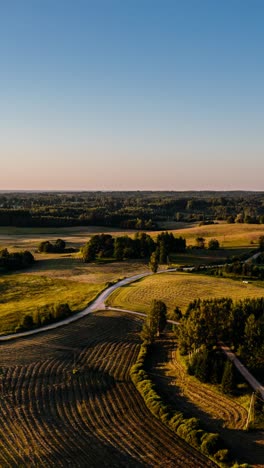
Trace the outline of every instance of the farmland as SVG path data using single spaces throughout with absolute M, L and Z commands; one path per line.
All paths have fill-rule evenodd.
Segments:
M 129 377 L 129 369 L 135 361 L 139 347 L 139 341 L 136 333 L 141 327 L 135 319 L 115 313 L 98 312 L 69 327 L 65 327 L 50 333 L 1 345 L 1 372 L 0 389 L 1 395 L 0 466 L 109 466 L 109 459 L 112 466 L 134 467 L 147 466 L 207 467 L 215 465 L 175 435 L 149 413 Z
M 202 422 L 203 426 L 209 430 L 220 434 L 225 446 L 229 448 L 233 458 L 242 463 L 246 462 L 255 467 L 263 467 L 263 437 L 261 431 L 256 431 L 249 433 L 244 431 L 247 419 L 249 403 L 249 399 L 245 402 L 245 397 L 234 399 L 229 398 L 210 385 L 202 383 L 188 374 L 177 349 L 176 338 L 168 334 L 156 342 L 148 359 L 147 367 L 150 377 L 155 383 L 160 395 L 176 409 L 181 411 L 186 415 L 190 417 L 197 417 Z
M 107 302 L 111 306 L 134 310 L 140 312 L 145 312 L 149 310 L 152 300 L 158 298 L 166 303 L 169 312 L 172 312 L 176 306 L 180 307 L 184 311 L 190 301 L 200 297 L 201 299 L 212 298 L 219 298 L 225 296 L 231 297 L 234 299 L 240 299 L 248 297 L 262 297 L 264 293 L 264 289 L 260 282 L 258 286 L 254 284 L 244 284 L 240 282 L 228 279 L 223 279 L 188 273 L 180 273 L 167 273 L 159 274 L 148 277 L 129 285 L 123 287 L 115 291 L 109 298 Z
M 189 445 L 150 413 L 129 377 L 130 369 L 136 360 L 140 344 L 137 332 L 141 329 L 141 321 L 122 312 L 98 312 L 68 326 L 29 338 L 0 345 L 0 417 L 3 422 L 0 432 L 0 466 L 108 466 L 129 467 L 150 466 L 204 467 L 216 465 Z M 83 309 L 112 281 L 148 271 L 148 259 L 118 261 L 108 258 L 99 258 L 89 263 L 82 263 L 78 250 L 93 234 L 107 232 L 114 236 L 125 234 L 122 230 L 96 227 L 74 228 L 8 228 L 0 227 L 0 244 L 11 251 L 32 250 L 37 261 L 23 273 L 4 273 L 0 279 L 0 334 L 12 332 L 25 314 L 33 314 L 36 309 L 52 304 L 67 302 L 74 313 Z M 257 462 L 259 446 L 253 435 L 242 433 L 248 412 L 239 403 L 218 393 L 191 377 L 187 377 L 181 361 L 166 342 L 153 354 L 149 369 L 150 376 L 167 402 L 190 417 L 198 417 L 205 429 L 219 433 L 228 447 L 228 438 L 232 436 L 232 452 L 239 461 Z M 248 297 L 262 297 L 264 290 L 262 281 L 245 284 L 231 279 L 180 272 L 172 273 L 151 276 L 116 290 L 107 301 L 109 305 L 147 313 L 154 298 L 164 301 L 170 314 L 177 305 L 184 311 L 191 300 L 229 296 L 236 300 Z M 186 237 L 188 246 L 194 244 L 197 236 L 219 239 L 222 248 L 217 251 L 202 249 L 188 249 L 169 260 L 175 264 L 195 264 L 215 262 L 256 249 L 261 226 L 216 224 L 211 226 L 191 226 L 186 230 L 176 229 L 173 234 Z M 44 240 L 55 241 L 59 236 L 75 251 L 63 254 L 37 252 L 38 244 Z M 238 452 L 238 439 L 243 439 L 244 451 Z M 249 453 L 256 453 L 256 460 L 250 458 Z M 151 231 L 150 235 L 156 238 L 158 231 Z M 133 231 L 127 231 L 128 235 L 134 236 Z

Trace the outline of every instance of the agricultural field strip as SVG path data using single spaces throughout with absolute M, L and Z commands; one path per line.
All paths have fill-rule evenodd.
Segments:
M 177 351 L 172 351 L 170 359 L 170 363 L 173 371 L 170 375 L 175 377 L 177 383 L 181 388 L 183 393 L 206 412 L 210 414 L 215 418 L 219 418 L 223 419 L 225 427 L 237 429 L 243 429 L 245 426 L 247 418 L 247 410 L 236 402 L 225 396 L 210 389 L 205 385 L 200 382 L 196 382 L 187 375 L 183 366 L 177 358 Z
M 100 458 L 100 466 L 107 466 L 98 453 L 103 451 L 104 444 L 118 450 L 125 457 L 130 454 L 132 466 L 162 466 L 183 466 L 204 467 L 213 465 L 182 441 L 174 438 L 171 433 L 149 414 L 142 400 L 135 390 L 129 378 L 129 367 L 135 360 L 138 350 L 138 343 L 132 340 L 131 344 L 116 332 L 115 327 L 108 327 L 103 319 L 103 338 L 99 328 L 90 334 L 90 343 L 85 336 L 84 325 L 76 323 L 75 328 L 81 332 L 85 342 L 76 356 L 76 367 L 80 369 L 76 375 L 71 374 L 73 357 L 71 350 L 74 346 L 76 330 L 70 335 L 68 327 L 61 329 L 58 338 L 65 337 L 67 341 L 56 358 L 45 360 L 45 354 L 49 355 L 51 351 L 56 355 L 54 347 L 44 346 L 42 360 L 22 365 L 24 361 L 30 360 L 27 353 L 32 357 L 31 339 L 16 342 L 14 360 L 18 357 L 18 365 L 10 366 L 12 360 L 10 355 L 3 360 L 6 364 L 1 387 L 5 391 L 5 401 L 8 405 L 5 415 L 6 431 L 11 439 L 5 438 L 5 449 L 0 455 L 0 462 L 7 466 L 12 466 L 16 463 L 27 464 L 41 463 L 51 466 L 63 466 L 62 458 L 70 463 L 78 457 L 78 463 L 96 467 Z M 45 341 L 53 340 L 50 333 L 33 340 L 36 347 Z M 9 354 L 13 346 L 7 343 L 1 346 L 2 354 Z M 137 320 L 125 318 L 125 322 L 128 328 L 134 328 Z M 96 324 L 96 316 L 91 316 L 84 321 L 89 320 Z M 119 461 L 119 466 L 130 466 L 129 462 L 124 463 Z M 17 424 L 14 428 L 13 414 L 17 419 Z M 115 453 L 113 458 L 117 461 L 119 456 Z M 119 321 L 124 322 L 124 317 L 119 317 Z M 22 442 L 18 446 L 17 438 Z M 101 385 L 106 385 L 105 392 Z

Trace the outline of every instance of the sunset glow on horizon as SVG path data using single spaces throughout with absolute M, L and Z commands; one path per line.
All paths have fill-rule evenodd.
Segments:
M 1 159 L 0 190 L 264 190 L 263 178 L 264 170 L 264 52 L 264 4 L 261 0 L 187 1 L 158 0 L 127 1 L 109 0 L 92 1 L 48 0 L 44 2 L 12 0 L 1 5 L 0 30 L 0 57 L 1 61 L 0 112 L 2 127 L 0 142 Z

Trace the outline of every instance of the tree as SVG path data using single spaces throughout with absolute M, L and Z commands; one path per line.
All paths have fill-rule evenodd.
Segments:
M 54 251 L 58 252 L 59 253 L 64 251 L 66 246 L 66 242 L 65 241 L 61 239 L 57 239 L 54 246 Z
M 233 394 L 235 389 L 235 379 L 233 363 L 231 361 L 227 360 L 225 365 L 221 383 L 221 385 L 223 393 L 229 394 Z
M 149 343 L 149 344 L 154 342 L 155 336 L 155 332 L 145 321 L 143 325 L 142 330 L 140 336 L 143 342 L 145 342 Z
M 149 343 L 153 343 L 155 339 L 164 329 L 166 325 L 167 321 L 166 315 L 167 313 L 167 308 L 164 302 L 159 300 L 154 300 L 148 313 L 141 332 L 141 338 Z
M 208 244 L 208 249 L 211 250 L 215 250 L 219 249 L 220 245 L 218 240 L 216 239 L 210 239 L 209 243 Z
M 27 330 L 29 330 L 33 328 L 34 324 L 33 317 L 30 315 L 28 314 L 24 316 L 21 322 L 20 329 L 20 331 Z
M 153 273 L 156 273 L 158 269 L 158 258 L 157 251 L 156 251 L 152 253 L 150 259 L 149 263 L 149 267 Z
M 264 236 L 260 236 L 259 239 L 259 249 L 262 251 L 264 251 Z
M 177 306 L 176 306 L 173 313 L 173 319 L 177 320 L 175 321 L 180 321 L 182 317 L 182 313 L 181 309 Z
M 96 250 L 94 246 L 89 241 L 82 249 L 82 253 L 83 261 L 86 263 L 90 262 L 94 260 L 95 260 L 96 256 Z
M 205 239 L 202 237 L 197 237 L 196 240 L 196 247 L 200 249 L 204 249 L 205 247 Z
M 149 315 L 148 316 L 150 329 L 151 327 L 155 332 L 158 337 L 161 331 L 163 331 L 166 325 L 167 321 L 166 317 L 167 309 L 167 308 L 164 302 L 160 300 L 153 300 Z
M 60 304 L 56 304 L 54 308 L 54 318 L 57 320 L 59 320 L 67 317 L 71 315 L 71 310 L 68 304 L 69 303 L 58 303 Z

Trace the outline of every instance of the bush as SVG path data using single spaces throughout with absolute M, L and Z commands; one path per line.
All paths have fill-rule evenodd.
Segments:
M 203 437 L 202 438 L 201 450 L 204 454 L 209 455 L 209 456 L 214 454 L 220 450 L 221 448 L 220 439 L 219 434 L 209 433 L 205 433 Z
M 218 450 L 215 454 L 215 459 L 220 462 L 228 462 L 229 460 L 229 453 L 228 449 L 220 449 L 222 450 Z

